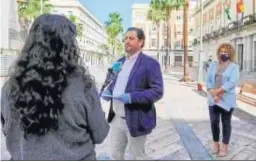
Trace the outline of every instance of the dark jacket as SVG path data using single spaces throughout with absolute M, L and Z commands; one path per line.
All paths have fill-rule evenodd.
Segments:
M 82 160 L 96 160 L 95 145 L 101 143 L 107 135 L 109 130 L 109 126 L 105 118 L 105 114 L 102 109 L 101 105 L 95 86 L 90 89 L 85 89 L 85 82 L 82 76 L 73 76 L 68 79 L 68 85 L 63 93 L 62 98 L 64 104 L 64 108 L 60 117 L 58 120 L 59 125 L 58 131 L 50 131 L 42 136 L 33 135 L 29 134 L 26 141 L 23 137 L 23 132 L 20 126 L 19 115 L 15 110 L 10 108 L 10 103 L 8 99 L 8 94 L 10 89 L 8 80 L 3 89 L 1 99 L 1 116 L 2 130 L 6 138 L 6 146 L 11 156 L 12 160 Z M 91 98 L 96 99 L 91 101 Z
M 138 57 L 129 77 L 125 91 L 125 93 L 129 93 L 131 97 L 131 104 L 125 104 L 125 116 L 127 125 L 132 136 L 135 137 L 145 135 L 151 133 L 153 128 L 155 128 L 156 124 L 156 112 L 154 103 L 160 99 L 163 95 L 163 80 L 161 71 L 159 63 L 154 59 L 146 55 L 141 52 Z M 110 123 L 115 115 L 113 109 L 113 101 L 111 101 L 108 119 Z M 112 92 L 115 85 L 116 80 L 114 80 L 112 84 L 108 87 L 108 91 Z M 125 56 L 118 61 L 125 62 Z

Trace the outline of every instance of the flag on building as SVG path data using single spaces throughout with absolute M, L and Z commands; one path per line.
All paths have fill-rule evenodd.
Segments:
M 216 6 L 216 17 L 220 15 L 222 12 L 222 5 L 221 0 L 220 0 L 218 4 Z
M 243 0 L 237 0 L 236 7 L 237 13 L 243 13 L 244 11 L 244 4 Z
M 230 12 L 231 8 L 231 4 L 230 0 L 225 0 L 224 9 L 225 12 L 228 19 L 229 20 L 231 20 L 231 12 L 230 14 L 231 10 Z

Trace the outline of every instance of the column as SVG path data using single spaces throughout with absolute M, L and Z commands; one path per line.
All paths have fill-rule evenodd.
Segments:
M 250 70 L 250 58 L 252 49 L 251 51 L 250 46 L 250 36 L 245 36 L 243 39 L 244 48 L 243 51 L 243 60 L 244 70 L 245 72 L 249 72 Z
M 256 72 L 256 34 L 255 34 L 251 37 L 253 38 L 252 43 L 253 43 L 252 46 L 253 46 L 252 51 L 252 71 L 255 72 Z
M 250 35 L 248 41 L 248 53 L 249 57 L 247 58 L 250 60 L 249 63 L 249 69 L 252 73 L 253 69 L 253 63 L 254 65 L 253 58 L 253 35 Z
M 247 47 L 246 46 L 247 42 L 246 44 L 247 40 L 246 42 L 247 38 L 247 36 L 246 36 L 242 38 L 243 46 L 242 56 L 243 60 L 243 72 L 246 72 L 247 70 L 246 59 L 247 61 L 246 57 Z
M 8 28 L 9 36 L 9 48 L 14 49 L 18 49 L 22 48 L 22 46 L 23 42 L 21 41 L 20 32 L 20 27 L 18 13 L 18 5 L 16 0 L 8 0 L 9 2 L 9 12 L 6 13 L 9 13 L 9 30 Z

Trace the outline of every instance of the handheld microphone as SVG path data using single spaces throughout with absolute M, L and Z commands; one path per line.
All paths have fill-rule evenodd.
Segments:
M 116 62 L 116 64 L 115 62 L 111 68 L 108 68 L 108 72 L 107 73 L 106 78 L 100 90 L 100 96 L 101 96 L 105 88 L 113 81 L 114 81 L 118 74 L 121 70 L 121 67 L 122 63 L 120 62 Z
M 114 72 L 112 68 L 108 68 L 108 71 L 106 75 L 106 78 L 100 90 L 100 97 L 106 87 L 111 83 L 114 78 Z

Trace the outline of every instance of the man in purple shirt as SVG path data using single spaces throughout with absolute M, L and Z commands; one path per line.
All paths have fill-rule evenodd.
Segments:
M 146 137 L 156 127 L 156 113 L 154 103 L 160 99 L 163 95 L 163 79 L 159 63 L 154 59 L 142 53 L 142 49 L 145 41 L 145 36 L 142 29 L 131 27 L 126 32 L 124 42 L 127 55 L 118 60 L 121 64 L 117 77 L 114 80 L 103 93 L 104 99 L 111 102 L 111 105 L 109 113 L 108 120 L 110 123 L 110 155 L 113 160 L 124 160 L 124 154 L 127 146 L 131 160 L 146 160 L 144 148 Z

